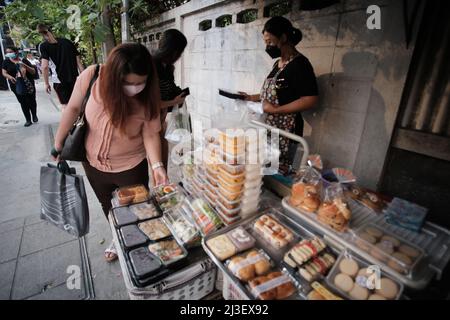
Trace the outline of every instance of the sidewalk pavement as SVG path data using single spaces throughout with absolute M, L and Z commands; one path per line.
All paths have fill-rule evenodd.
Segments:
M 51 161 L 49 154 L 60 116 L 54 92 L 51 99 L 43 90 L 43 83 L 37 83 L 38 92 L 37 97 L 39 123 L 27 128 L 23 127 L 24 119 L 20 107 L 14 95 L 8 91 L 0 91 L 0 184 L 2 188 L 0 195 L 0 299 L 129 299 L 118 261 L 109 264 L 104 260 L 103 253 L 110 243 L 111 235 L 108 224 L 90 185 L 85 181 L 90 209 L 90 233 L 83 239 L 79 240 L 40 219 L 39 179 L 40 167 Z M 84 174 L 82 167 L 76 163 L 72 163 L 80 174 Z

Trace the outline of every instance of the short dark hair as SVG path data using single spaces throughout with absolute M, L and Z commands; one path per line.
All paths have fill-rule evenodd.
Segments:
M 187 40 L 184 34 L 180 31 L 176 29 L 169 29 L 164 31 L 159 42 L 158 50 L 155 54 L 155 58 L 159 60 L 164 60 L 164 59 L 173 57 L 174 54 L 180 56 L 181 56 L 187 45 Z
M 20 52 L 19 51 L 19 48 L 18 48 L 14 46 L 9 46 L 5 49 L 8 50 L 8 49 L 16 53 Z
M 267 32 L 273 35 L 279 39 L 284 33 L 286 36 L 288 41 L 295 46 L 302 40 L 303 36 L 302 32 L 299 29 L 295 28 L 289 20 L 283 17 L 279 16 L 275 16 L 268 20 L 265 24 L 262 33 Z
M 40 24 L 37 25 L 37 30 L 39 33 L 45 31 L 52 32 L 51 27 L 45 24 L 40 23 Z

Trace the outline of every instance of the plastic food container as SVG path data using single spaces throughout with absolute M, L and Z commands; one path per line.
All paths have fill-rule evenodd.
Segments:
M 252 295 L 256 298 L 260 300 L 282 300 L 287 299 L 297 294 L 299 286 L 297 282 L 286 272 L 283 270 L 282 272 L 276 271 L 271 272 L 266 276 L 258 277 L 250 281 L 247 286 Z
M 222 224 L 220 219 L 209 205 L 202 199 L 196 199 L 191 203 L 192 211 L 192 215 L 195 222 L 198 227 L 201 231 L 204 236 L 212 232 L 217 230 Z
M 143 203 L 132 205 L 129 206 L 129 210 L 136 216 L 137 216 L 138 220 L 144 220 L 154 218 L 159 216 L 160 214 L 159 210 L 157 209 L 153 203 L 152 203 L 146 202 L 148 203 Z
M 200 237 L 199 233 L 195 226 L 185 215 L 183 210 L 180 207 L 179 209 L 167 212 L 164 216 L 164 220 L 171 231 L 177 238 L 182 244 L 191 245 L 199 241 Z
M 353 233 L 352 240 L 359 248 L 367 252 L 381 263 L 387 266 L 398 273 L 406 275 L 411 273 L 417 264 L 423 257 L 425 255 L 422 249 L 394 234 L 381 229 L 372 223 L 361 226 L 357 231 Z
M 245 145 L 245 144 L 236 145 L 232 144 L 221 144 L 220 147 L 221 151 L 228 154 L 237 156 L 238 155 L 244 154 L 246 150 Z
M 233 165 L 240 165 L 245 164 L 245 153 L 236 155 L 227 153 L 222 150 L 219 149 L 218 154 L 218 155 L 222 161 L 228 164 Z
M 217 202 L 216 197 L 212 195 L 211 194 L 207 189 L 205 189 L 204 193 L 205 201 L 206 199 L 208 203 L 213 207 L 215 207 Z
M 217 202 L 217 207 L 216 205 L 217 210 L 221 212 L 221 213 L 229 218 L 233 218 L 239 215 L 240 209 L 240 207 L 233 209 L 228 209 L 225 207 L 219 202 Z
M 138 217 L 134 214 L 131 211 L 128 207 L 120 207 L 116 208 L 112 208 L 112 214 L 114 218 L 115 224 L 118 227 L 138 222 Z
M 251 188 L 245 188 L 243 191 L 243 198 L 251 198 L 260 195 L 261 191 L 262 193 L 261 186 L 262 188 L 262 183 L 259 183 L 261 184 L 257 187 Z
M 260 238 L 264 239 L 268 244 L 277 250 L 283 249 L 296 240 L 296 237 L 292 230 L 283 224 L 276 218 L 270 214 L 264 214 L 257 219 L 253 224 L 253 228 L 256 234 L 258 234 Z
M 148 240 L 147 238 L 136 225 L 129 225 L 120 228 L 120 234 L 123 240 L 123 242 L 124 246 L 128 249 L 141 245 L 145 244 Z
M 254 180 L 245 181 L 244 185 L 244 189 L 246 190 L 251 189 L 260 189 L 262 185 L 262 177 Z
M 241 220 L 241 218 L 238 214 L 236 217 L 232 218 L 227 217 L 227 216 L 220 211 L 220 209 L 217 210 L 219 216 L 223 222 L 224 224 L 224 225 L 228 226 L 237 222 L 240 220 Z
M 245 176 L 244 174 L 240 174 L 234 175 L 236 174 L 230 174 L 224 170 L 223 169 L 219 169 L 219 173 L 218 177 L 224 181 L 229 184 L 242 184 L 245 180 Z
M 221 130 L 219 133 L 219 142 L 221 145 L 223 144 L 240 145 L 245 144 L 245 133 L 244 129 L 236 128 L 234 129 L 229 129 Z
M 195 186 L 198 190 L 203 191 L 204 189 L 204 183 L 201 181 L 200 181 L 194 176 L 192 180 L 193 184 L 193 186 Z
M 154 189 L 155 197 L 158 203 L 162 201 L 169 196 L 174 194 L 178 192 L 178 188 L 173 184 L 169 184 L 171 185 L 166 185 L 156 186 Z
M 214 186 L 207 180 L 206 179 L 204 186 L 204 190 L 208 190 L 211 194 L 215 194 L 216 195 L 218 191 L 218 187 Z
M 240 254 L 234 256 L 226 261 L 225 265 L 236 278 L 244 283 L 247 283 L 257 277 L 266 275 L 272 270 L 276 263 L 271 259 L 269 255 L 262 250 L 252 249 Z M 260 267 L 256 272 L 255 263 L 263 263 L 264 267 Z M 229 240 L 232 240 L 231 236 Z M 238 250 L 240 252 L 244 250 Z M 250 247 L 251 249 L 254 245 Z M 238 230 L 238 228 L 234 230 Z
M 258 205 L 260 200 L 260 196 L 262 192 L 261 190 L 260 192 L 251 196 L 244 196 L 241 201 L 241 205 L 244 206 L 249 206 L 253 205 L 256 206 Z
M 218 184 L 221 188 L 226 190 L 232 193 L 241 192 L 239 191 L 243 190 L 244 182 L 236 183 L 231 184 L 225 181 L 219 176 L 218 183 Z
M 341 252 L 341 254 L 326 279 L 329 286 L 348 299 L 357 300 L 380 299 L 393 300 L 397 300 L 400 298 L 404 288 L 402 284 L 396 280 L 387 276 L 383 272 L 375 270 L 377 266 L 370 266 L 369 263 L 353 255 L 347 251 Z M 354 263 L 345 263 L 350 260 L 354 261 L 357 267 L 355 272 Z M 375 267 L 373 270 L 368 267 Z M 342 263 L 343 259 L 347 261 Z M 378 278 L 377 273 L 381 276 Z
M 148 239 L 152 241 L 156 241 L 170 236 L 172 235 L 170 231 L 167 227 L 162 218 L 158 218 L 160 219 L 155 219 L 144 222 L 138 224 L 139 229 L 146 235 Z
M 236 175 L 241 174 L 245 172 L 245 165 L 233 165 L 223 162 L 225 163 L 220 164 L 218 169 L 221 170 L 222 170 L 232 175 Z
M 260 164 L 248 164 L 246 165 L 245 166 L 245 171 L 246 175 L 257 175 L 255 174 L 261 175 L 262 170 L 261 170 L 262 168 Z
M 231 192 L 224 188 L 219 184 L 218 187 L 219 192 L 223 197 L 229 201 L 236 201 L 242 198 L 243 192 L 241 191 L 235 192 Z
M 207 173 L 205 181 L 211 185 L 215 187 L 217 187 L 217 183 L 218 179 L 213 177 L 208 174 Z
M 218 170 L 211 170 L 208 168 L 206 168 L 206 176 L 209 176 L 214 179 L 217 179 L 218 175 Z
M 229 210 L 231 210 L 239 208 L 241 204 L 241 200 L 230 201 L 228 200 L 219 192 L 217 196 L 217 201 L 225 208 Z
M 139 280 L 157 273 L 162 266 L 160 259 L 151 253 L 148 248 L 144 247 L 142 248 L 138 248 L 129 252 L 129 256 L 132 267 L 135 275 Z
M 184 247 L 179 244 L 176 240 L 167 240 L 161 241 L 149 245 L 148 247 L 149 251 L 161 259 L 162 263 L 167 266 L 187 257 L 188 254 Z
M 115 195 L 119 203 L 119 205 L 127 205 L 133 203 L 137 203 L 147 201 L 149 198 L 149 193 L 145 186 L 141 185 L 132 185 L 134 186 L 123 187 L 116 190 Z
M 244 219 L 258 212 L 259 208 L 259 204 L 253 204 L 249 205 L 242 205 L 241 209 L 240 216 Z
M 184 195 L 180 194 L 181 193 L 178 193 L 170 195 L 170 197 L 166 197 L 162 200 L 160 201 L 159 205 L 162 211 L 165 212 L 169 210 L 173 209 L 180 205 L 180 204 L 183 200 L 185 198 Z

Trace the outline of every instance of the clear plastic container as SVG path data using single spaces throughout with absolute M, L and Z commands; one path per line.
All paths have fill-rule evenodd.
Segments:
M 218 179 L 213 177 L 208 174 L 206 174 L 206 179 L 204 181 L 209 184 L 215 187 L 217 187 L 217 185 Z
M 257 170 L 247 171 L 245 172 L 245 176 L 247 181 L 251 181 L 259 179 L 262 179 L 264 175 L 261 172 L 261 166 L 260 168 L 259 165 Z
M 213 210 L 206 202 L 205 200 L 201 199 L 196 199 L 191 203 L 192 211 L 192 215 L 195 222 L 198 227 L 203 235 L 206 235 L 217 230 L 223 223 Z
M 260 194 L 261 192 L 262 183 L 260 183 L 260 185 L 256 187 L 252 188 L 244 188 L 243 191 L 243 198 L 250 198 Z
M 381 263 L 401 274 L 407 275 L 411 273 L 419 262 L 425 255 L 424 251 L 420 248 L 396 235 L 380 228 L 376 224 L 370 223 L 362 226 L 352 234 L 352 241 L 361 249 L 367 252 Z
M 259 204 L 251 204 L 247 205 L 243 205 L 241 208 L 240 216 L 244 219 L 258 212 L 259 210 Z
M 231 192 L 224 188 L 219 184 L 218 187 L 219 193 L 226 199 L 230 201 L 236 201 L 242 198 L 243 192 L 241 191 L 235 192 Z
M 260 189 L 262 185 L 262 176 L 261 178 L 253 180 L 246 180 L 244 184 L 244 190 L 255 189 Z
M 169 196 L 164 197 L 159 203 L 159 205 L 162 211 L 165 212 L 173 209 L 180 205 L 180 203 L 184 200 L 185 196 L 183 194 L 179 193 L 176 193 Z
M 193 180 L 193 185 L 199 190 L 204 190 L 204 182 L 199 180 L 197 177 L 193 177 L 192 182 Z
M 212 207 L 215 207 L 217 202 L 217 196 L 212 194 L 207 190 L 209 189 L 205 189 L 204 192 L 204 194 L 205 198 Z
M 250 281 L 247 286 L 248 290 L 250 291 L 254 298 L 261 300 L 281 300 L 288 299 L 299 293 L 298 290 L 300 286 L 295 279 L 284 270 L 280 271 L 275 271 L 271 272 L 266 276 L 262 277 L 258 277 Z
M 219 211 L 224 215 L 229 218 L 233 218 L 239 215 L 240 211 L 240 205 L 238 208 L 232 209 L 228 209 L 225 207 L 219 202 L 217 202 L 216 208 L 218 212 Z
M 229 184 L 240 184 L 244 182 L 245 180 L 245 175 L 243 174 L 231 174 L 222 169 L 219 169 L 219 171 L 218 178 L 224 181 Z
M 164 265 L 168 266 L 187 257 L 188 253 L 185 248 L 181 245 L 175 240 L 166 240 L 158 242 L 149 245 L 150 252 L 159 257 Z
M 222 170 L 230 174 L 235 175 L 241 174 L 245 173 L 245 165 L 232 165 L 224 162 L 219 165 L 219 170 Z
M 129 208 L 131 212 L 137 216 L 139 220 L 144 220 L 154 218 L 160 215 L 160 213 L 153 203 L 145 202 L 147 203 L 143 203 L 132 205 Z
M 217 201 L 221 203 L 224 208 L 231 210 L 236 209 L 240 207 L 241 202 L 240 198 L 239 200 L 230 201 L 227 199 L 219 192 L 217 196 Z
M 230 218 L 224 214 L 218 207 L 217 211 L 219 216 L 225 225 L 228 226 L 237 222 L 241 220 L 240 214 L 232 218 Z
M 401 296 L 404 288 L 403 284 L 379 271 L 379 266 L 372 266 L 367 262 L 354 255 L 347 251 L 343 251 L 340 255 L 337 261 L 329 273 L 326 279 L 328 285 L 339 293 L 344 297 L 354 300 L 366 300 L 375 294 L 389 300 L 398 300 Z M 347 269 L 342 268 L 341 264 L 344 259 L 347 261 L 352 260 L 356 262 L 357 268 L 356 272 L 348 267 L 350 263 L 344 263 L 347 265 Z M 388 283 L 384 283 L 386 278 Z M 355 289 L 357 284 L 359 288 Z M 339 279 L 335 279 L 339 275 Z M 341 285 L 336 285 L 337 282 Z
M 260 196 L 262 192 L 261 189 L 259 193 L 256 193 L 250 196 L 243 196 L 241 200 L 242 207 L 243 206 L 248 206 L 252 204 L 254 204 L 258 205 L 260 200 Z
M 245 153 L 237 155 L 227 153 L 222 150 L 219 149 L 218 154 L 218 155 L 222 161 L 228 164 L 233 165 L 240 165 L 245 164 L 246 156 L 245 158 Z
M 137 203 L 147 201 L 149 198 L 149 193 L 147 189 L 146 189 L 144 185 L 132 185 L 134 186 L 130 186 L 119 188 L 117 189 L 113 195 L 118 201 L 119 205 L 127 205 L 133 203 Z
M 184 213 L 184 212 L 181 208 L 179 209 L 167 212 L 164 216 L 164 220 L 171 231 L 178 239 L 183 245 L 190 245 L 195 243 L 199 241 L 200 237 L 199 233 L 194 224 L 188 219 Z
M 157 202 L 160 202 L 174 194 L 178 192 L 178 189 L 176 185 L 174 184 L 168 184 L 170 185 L 165 185 L 155 186 L 154 189 L 155 199 L 156 197 Z
M 239 191 L 243 190 L 244 182 L 245 181 L 243 181 L 239 183 L 233 183 L 231 184 L 224 180 L 219 176 L 218 180 L 218 184 L 222 189 L 226 189 L 228 191 L 232 193 L 235 192 L 239 192 Z
M 221 144 L 225 144 L 240 145 L 245 144 L 245 130 L 240 128 L 235 128 L 233 129 L 226 129 L 220 130 L 219 135 L 219 143 Z
M 219 171 L 217 170 L 210 170 L 210 168 L 206 168 L 206 176 L 209 176 L 214 179 L 217 179 Z
M 260 217 L 254 222 L 253 227 L 255 233 L 259 235 L 259 237 L 263 239 L 274 248 L 277 250 L 283 249 L 296 240 L 296 236 L 291 229 L 282 224 L 277 218 L 270 214 L 265 214 Z

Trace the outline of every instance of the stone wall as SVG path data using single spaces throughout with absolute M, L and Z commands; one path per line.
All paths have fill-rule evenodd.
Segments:
M 304 32 L 304 39 L 298 46 L 298 50 L 311 60 L 318 80 L 320 92 L 320 105 L 315 109 L 304 113 L 304 118 L 311 127 L 305 134 L 313 152 L 321 154 L 327 167 L 340 166 L 353 170 L 362 185 L 376 189 L 381 176 L 396 118 L 414 45 L 406 46 L 402 0 L 342 0 L 338 3 L 325 9 L 313 11 L 299 11 L 299 1 L 294 1 L 291 10 L 285 16 Z M 188 3 L 164 14 L 156 20 L 147 22 L 149 29 L 146 35 L 155 34 L 169 28 L 178 28 L 185 34 L 189 42 L 187 49 L 176 67 L 176 81 L 182 87 L 190 87 L 191 95 L 188 101 L 195 121 L 200 121 L 206 126 L 211 126 L 211 118 L 217 111 L 223 101 L 217 93 L 219 87 L 257 93 L 270 70 L 273 62 L 264 51 L 265 45 L 262 39 L 261 31 L 268 18 L 264 17 L 264 7 L 275 1 L 227 1 L 193 0 Z M 370 30 L 366 27 L 367 7 L 373 3 L 381 7 L 381 30 Z M 245 9 L 257 9 L 257 20 L 244 24 L 237 22 L 237 15 Z M 222 28 L 215 26 L 216 18 L 226 14 L 232 14 L 232 24 Z M 199 23 L 206 20 L 212 20 L 212 28 L 205 31 L 199 30 Z M 151 50 L 157 47 L 157 40 L 146 43 Z

